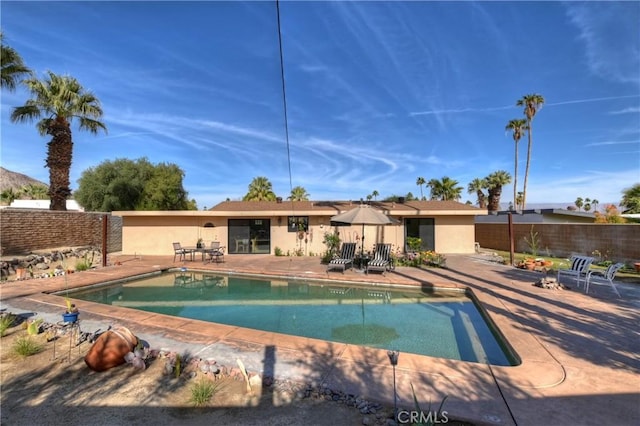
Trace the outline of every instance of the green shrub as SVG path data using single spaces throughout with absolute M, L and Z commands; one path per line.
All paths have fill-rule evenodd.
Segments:
M 275 256 L 284 256 L 284 254 L 281 248 L 276 246 L 274 249 L 274 252 Z
M 216 392 L 218 387 L 210 380 L 206 378 L 202 378 L 194 383 L 191 389 L 191 396 L 189 402 L 196 406 L 203 406 L 207 405 Z
M 0 337 L 4 336 L 6 332 L 7 329 L 13 327 L 15 323 L 16 317 L 16 316 L 10 313 L 3 315 L 0 319 Z
M 15 340 L 12 349 L 13 353 L 23 357 L 27 357 L 39 353 L 43 349 L 43 345 L 38 342 L 32 338 L 28 336 L 23 336 Z

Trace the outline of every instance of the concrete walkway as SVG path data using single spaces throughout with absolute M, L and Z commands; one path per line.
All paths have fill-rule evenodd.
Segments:
M 71 287 L 80 287 L 175 267 L 235 273 L 265 274 L 278 277 L 352 281 L 382 285 L 405 285 L 470 288 L 522 361 L 517 367 L 502 367 L 401 353 L 396 373 L 399 406 L 412 409 L 412 384 L 425 410 L 431 400 L 436 408 L 444 397 L 448 396 L 444 409 L 454 418 L 480 424 L 517 425 L 609 425 L 640 425 L 640 285 L 622 284 L 618 286 L 623 298 L 618 299 L 608 287 L 596 286 L 587 296 L 581 288 L 564 291 L 543 289 L 532 285 L 542 275 L 491 262 L 483 255 L 450 255 L 445 269 L 398 268 L 393 272 L 366 275 L 352 270 L 328 273 L 317 257 L 277 257 L 266 255 L 228 255 L 224 263 L 172 262 L 172 257 L 154 257 L 112 256 L 110 260 L 117 265 L 69 275 L 66 280 L 62 277 L 2 283 L 0 287 L 1 307 L 12 312 L 33 312 L 51 322 L 58 322 L 65 299 L 45 293 Z M 233 363 L 240 357 L 248 369 L 304 382 L 325 383 L 331 388 L 361 395 L 367 399 L 393 405 L 393 374 L 386 352 L 382 350 L 176 318 L 124 308 L 77 301 L 80 308 L 83 330 L 90 331 L 110 325 L 125 325 L 156 348 L 184 351 Z

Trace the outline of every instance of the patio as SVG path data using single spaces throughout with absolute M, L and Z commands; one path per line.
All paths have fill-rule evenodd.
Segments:
M 521 359 L 523 364 L 515 367 L 501 367 L 401 353 L 396 373 L 399 406 L 412 409 L 411 383 L 415 387 L 418 398 L 426 407 L 431 400 L 436 407 L 444 396 L 448 396 L 444 409 L 454 418 L 480 424 L 520 425 L 555 424 L 636 424 L 640 422 L 640 373 L 638 324 L 640 319 L 640 285 L 620 284 L 621 300 L 608 288 L 598 286 L 586 296 L 582 290 L 556 291 L 532 286 L 541 275 L 490 262 L 480 255 L 448 255 L 447 269 L 420 269 L 399 267 L 393 273 L 365 275 L 354 270 L 327 273 L 318 257 L 276 257 L 268 255 L 225 255 L 225 263 L 172 262 L 172 256 L 111 256 L 110 261 L 119 265 L 68 275 L 69 287 L 78 287 L 183 265 L 187 268 L 317 279 L 346 280 L 386 284 L 470 287 Z M 80 301 L 82 327 L 90 330 L 118 324 L 125 325 L 156 348 L 190 349 L 231 361 L 241 358 L 250 371 L 263 371 L 266 351 L 275 351 L 273 365 L 268 366 L 276 375 L 303 382 L 326 383 L 329 388 L 349 392 L 389 405 L 393 404 L 393 378 L 386 351 L 188 320 Z M 47 321 L 56 322 L 64 305 L 64 298 L 43 293 L 64 288 L 64 276 L 46 279 L 2 283 L 2 307 L 13 312 L 36 312 Z

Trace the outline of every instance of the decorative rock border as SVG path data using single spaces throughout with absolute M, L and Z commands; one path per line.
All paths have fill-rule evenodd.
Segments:
M 90 262 L 92 267 L 100 261 L 101 257 L 101 250 L 95 247 L 87 246 L 86 247 L 68 248 L 53 251 L 45 253 L 31 254 L 6 260 L 0 261 L 0 278 L 3 280 L 23 280 L 33 278 L 44 278 L 63 275 L 68 272 L 74 272 L 76 263 L 79 260 L 85 258 Z M 73 261 L 73 265 L 65 265 L 65 261 Z

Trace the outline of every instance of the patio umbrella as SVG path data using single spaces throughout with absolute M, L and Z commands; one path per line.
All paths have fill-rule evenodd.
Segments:
M 349 224 L 353 225 L 362 224 L 361 255 L 363 257 L 364 241 L 364 225 L 387 225 L 395 223 L 397 222 L 395 221 L 381 211 L 373 208 L 366 204 L 362 204 L 348 211 L 331 217 L 331 222 L 334 223 Z

